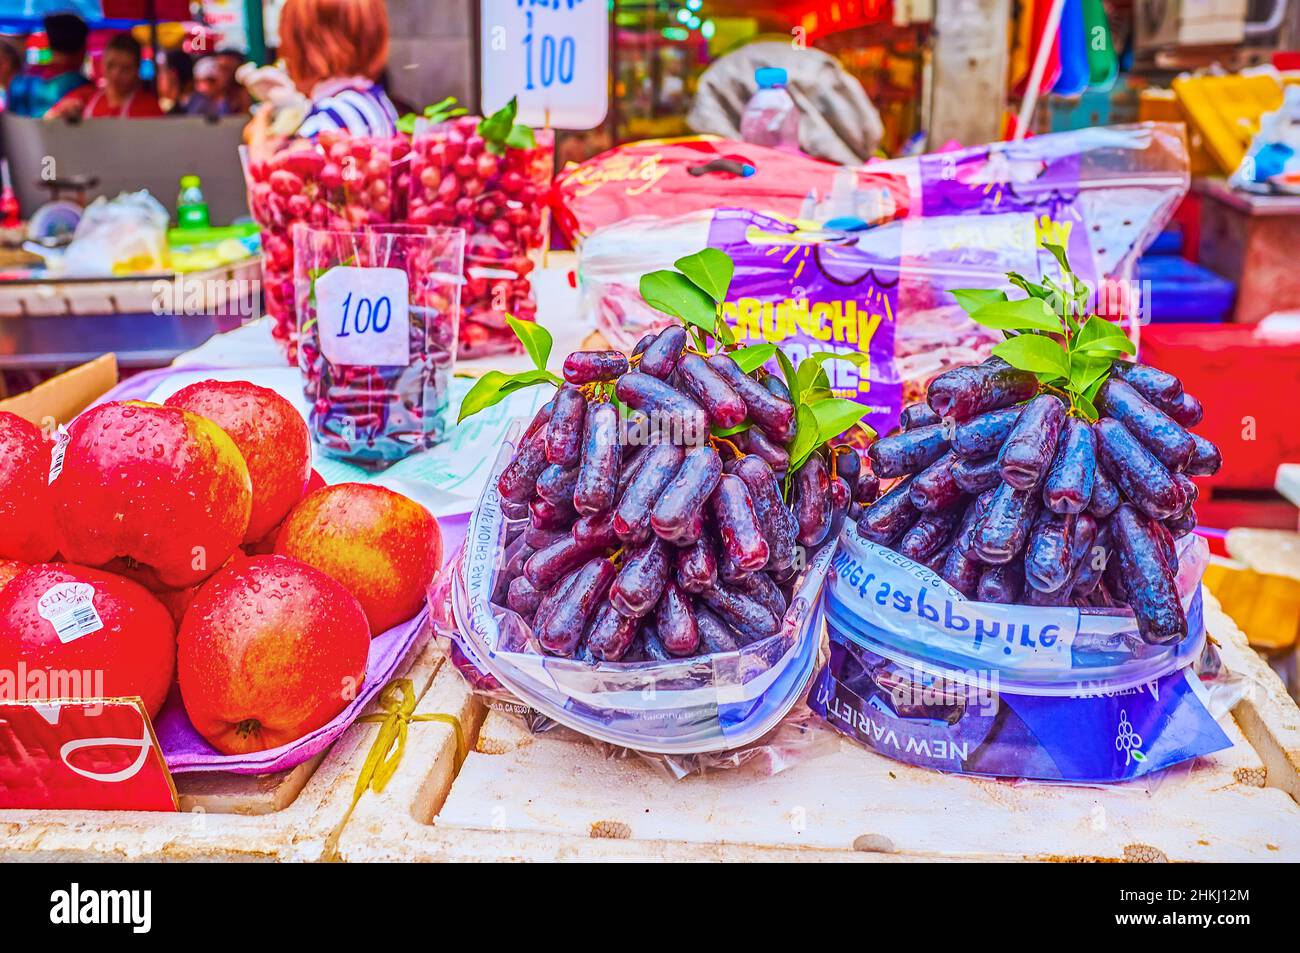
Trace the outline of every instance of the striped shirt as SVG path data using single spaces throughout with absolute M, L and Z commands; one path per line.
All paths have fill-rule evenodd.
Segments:
M 335 88 L 327 95 L 314 99 L 312 108 L 298 129 L 297 136 L 301 138 L 315 138 L 323 131 L 331 130 L 344 131 L 353 136 L 391 137 L 396 134 L 397 113 L 395 108 L 382 88 L 375 83 Z

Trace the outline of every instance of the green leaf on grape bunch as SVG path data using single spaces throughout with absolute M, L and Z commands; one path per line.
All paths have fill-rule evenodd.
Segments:
M 710 295 L 681 273 L 669 270 L 658 270 L 642 276 L 639 287 L 642 297 L 651 307 L 702 329 L 711 334 L 715 332 L 717 323 L 717 305 Z
M 520 341 L 537 369 L 545 371 L 553 345 L 552 337 L 547 330 L 534 322 L 521 321 L 510 315 L 506 315 L 506 321 Z
M 723 429 L 715 427 L 711 428 L 711 433 L 713 437 L 726 438 L 745 431 L 751 428 L 752 424 L 750 421 L 746 421 L 730 428 Z
M 742 348 L 729 352 L 729 355 L 746 374 L 753 372 L 764 364 L 775 355 L 777 348 L 775 344 L 763 344 Z
M 1074 350 L 1100 356 L 1120 354 L 1136 355 L 1136 345 L 1120 327 L 1093 314 L 1084 323 L 1073 343 Z
M 779 347 L 776 352 L 776 357 L 786 385 L 796 406 L 801 402 L 801 393 L 802 389 L 799 385 L 797 375 L 789 358 Z
M 986 304 L 999 301 L 1007 301 L 1008 297 L 1005 292 L 997 289 L 953 289 L 951 293 L 959 306 L 969 315 Z
M 716 304 L 720 304 L 725 301 L 734 273 L 734 262 L 727 254 L 717 249 L 707 247 L 698 252 L 681 258 L 674 262 L 674 266 L 694 284 L 710 296 Z
M 819 427 L 816 415 L 811 405 L 801 402 L 796 408 L 796 433 L 792 444 L 789 449 L 790 461 L 789 474 L 794 474 L 806 461 L 820 444 L 819 438 Z
M 872 439 L 876 436 L 874 430 L 860 422 L 869 410 L 867 406 L 852 400 L 841 398 L 831 398 L 818 401 L 811 406 L 817 423 L 819 445 L 834 439 L 856 424 L 860 425 Z
M 527 387 L 545 383 L 558 384 L 560 379 L 546 370 L 526 371 L 512 374 L 494 370 L 488 372 L 478 379 L 462 401 L 457 423 L 486 408 L 495 405 L 514 392 Z
M 533 130 L 526 125 L 516 124 L 511 129 L 504 139 L 504 145 L 508 148 L 523 150 L 530 150 L 536 148 L 536 138 Z
M 1061 378 L 1068 378 L 1070 370 L 1069 357 L 1061 345 L 1049 337 L 1031 334 L 1021 334 L 996 344 L 991 352 L 1015 367 L 1037 373 L 1044 382 Z
M 982 306 L 970 314 L 971 319 L 980 325 L 996 330 L 1062 332 L 1061 320 L 1043 298 L 1030 297 L 1024 299 L 993 301 Z
M 533 148 L 536 143 L 531 129 L 525 125 L 515 123 L 517 112 L 517 98 L 513 98 L 498 111 L 480 121 L 477 127 L 477 133 L 484 139 L 486 151 L 494 155 L 500 156 L 509 148 L 522 149 Z

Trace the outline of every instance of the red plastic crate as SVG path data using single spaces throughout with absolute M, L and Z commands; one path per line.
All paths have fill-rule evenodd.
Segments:
M 1300 336 L 1284 338 L 1262 335 L 1254 325 L 1161 324 L 1142 327 L 1140 360 L 1179 376 L 1187 391 L 1203 402 L 1206 417 L 1195 430 L 1221 447 L 1225 465 L 1215 477 L 1198 480 L 1203 486 L 1250 490 L 1272 489 L 1279 463 L 1300 461 Z

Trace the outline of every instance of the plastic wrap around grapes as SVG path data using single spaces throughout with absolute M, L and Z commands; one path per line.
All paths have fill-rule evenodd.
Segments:
M 676 754 L 729 750 L 757 741 L 783 720 L 802 696 L 818 656 L 822 624 L 820 592 L 834 547 L 828 544 L 815 551 L 797 581 L 779 632 L 734 651 L 656 662 L 588 664 L 580 660 L 541 653 L 528 622 L 493 598 L 505 568 L 505 542 L 511 523 L 503 513 L 496 478 L 514 456 L 517 435 L 504 442 L 493 473 L 471 519 L 465 548 L 440 576 L 434 608 L 435 623 L 455 639 L 462 654 L 474 667 L 486 692 L 503 685 L 514 697 L 555 721 L 596 740 L 641 751 Z
M 542 246 L 544 224 L 542 214 L 551 182 L 553 135 L 548 131 L 537 131 L 537 147 L 530 149 L 507 148 L 500 157 L 486 150 L 483 138 L 477 134 L 478 117 L 464 117 L 417 128 L 411 151 L 408 220 L 414 224 L 455 226 L 466 230 L 465 267 L 466 286 L 462 299 L 462 322 L 459 345 L 461 357 L 476 357 L 518 350 L 519 342 L 505 322 L 507 313 L 527 322 L 535 319 L 537 309 L 529 275 L 535 265 L 528 255 Z
M 309 408 L 309 427 L 316 444 L 325 455 L 370 466 L 384 466 L 439 441 L 443 437 L 456 349 L 464 233 L 457 229 L 436 229 L 400 224 L 378 224 L 359 230 L 318 230 L 299 225 L 294 232 L 295 278 L 300 343 L 297 351 Z M 381 292 L 393 286 L 406 302 L 383 301 Z M 384 364 L 352 363 L 383 355 Z M 397 284 L 375 285 L 376 274 Z M 400 330 L 403 311 L 408 324 L 404 335 Z
M 405 214 L 405 192 L 408 182 L 407 160 L 411 144 L 403 138 L 352 138 L 336 133 L 323 133 L 318 140 L 297 142 L 266 160 L 252 160 L 241 146 L 250 212 L 262 230 L 263 280 L 266 310 L 273 320 L 272 333 L 291 363 L 296 360 L 298 327 L 295 295 L 293 230 L 298 224 L 318 229 L 352 229 L 400 221 Z

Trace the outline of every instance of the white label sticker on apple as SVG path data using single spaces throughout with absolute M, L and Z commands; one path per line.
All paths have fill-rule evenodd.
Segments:
M 367 268 L 336 266 L 316 279 L 315 292 L 320 348 L 327 360 L 338 366 L 407 366 L 411 363 L 408 277 L 404 270 L 393 268 Z
M 81 637 L 103 629 L 104 625 L 94 605 L 95 588 L 87 583 L 70 582 L 54 585 L 38 599 L 38 613 L 54 627 L 56 634 L 62 643 L 66 644 Z

